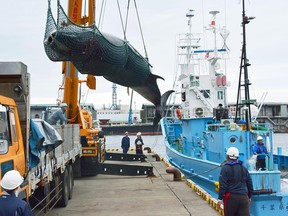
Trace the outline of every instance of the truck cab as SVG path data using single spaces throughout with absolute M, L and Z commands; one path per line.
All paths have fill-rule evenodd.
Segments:
M 38 210 L 39 199 L 47 209 L 56 205 L 64 207 L 68 204 L 68 200 L 72 198 L 72 194 L 74 183 L 74 172 L 79 173 L 79 166 L 82 153 L 80 138 L 80 128 L 79 124 L 59 125 L 52 126 L 41 119 L 30 119 L 29 73 L 27 73 L 27 66 L 20 62 L 0 62 L 0 169 L 0 180 L 8 170 L 18 170 L 25 180 L 21 192 L 18 197 L 29 200 L 31 204 L 35 198 L 35 211 Z M 0 188 L 0 195 L 2 190 Z
M 23 139 L 22 135 L 26 136 L 29 129 L 29 111 L 27 102 L 29 102 L 29 91 L 28 87 L 29 79 L 29 75 L 27 72 L 27 66 L 20 62 L 0 62 L 0 134 L 0 164 L 1 168 L 0 173 L 1 179 L 6 172 L 12 169 L 18 170 L 23 177 L 26 174 L 28 166 L 26 158 L 25 150 L 27 147 L 28 139 Z

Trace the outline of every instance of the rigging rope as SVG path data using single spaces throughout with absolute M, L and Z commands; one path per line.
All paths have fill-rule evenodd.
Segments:
M 129 10 L 130 0 L 128 0 L 127 10 L 126 19 L 125 27 L 124 28 L 122 15 L 120 7 L 119 0 L 117 0 L 117 4 L 120 18 L 121 22 L 122 30 L 123 30 L 124 40 L 127 41 L 126 34 L 127 25 L 128 15 Z
M 190 179 L 196 177 L 200 175 L 202 175 L 206 173 L 210 172 L 216 169 L 223 167 L 226 161 L 220 164 L 220 165 L 208 170 L 204 171 L 200 173 L 191 175 L 189 176 L 185 176 L 185 179 Z
M 130 0 L 128 0 L 127 9 L 126 15 L 125 28 L 125 36 L 126 38 L 126 34 L 128 23 L 128 19 L 130 4 Z
M 128 0 L 126 15 L 125 26 L 124 28 L 123 23 L 123 19 L 121 13 L 119 2 L 119 0 L 117 0 L 117 3 L 122 27 L 124 36 L 124 40 L 127 41 L 126 35 L 128 23 L 128 18 L 130 6 L 130 0 Z M 142 29 L 140 19 L 137 5 L 136 0 L 134 0 L 134 4 L 136 12 L 137 18 L 138 23 L 141 35 L 142 42 L 144 49 L 145 55 L 145 57 L 148 61 L 148 56 L 146 47 L 145 43 Z
M 86 17 L 86 8 L 87 0 L 84 0 L 84 17 Z M 85 23 L 84 24 L 85 26 Z
M 142 41 L 144 48 L 145 56 L 148 62 L 148 56 L 145 43 L 143 35 L 143 33 L 141 25 L 138 11 L 137 7 L 136 0 L 134 0 L 134 3 L 137 16 L 139 28 L 140 28 L 141 36 L 142 37 Z
M 98 23 L 98 28 L 101 29 L 103 24 L 104 18 L 104 14 L 106 7 L 106 3 L 107 1 L 106 0 L 102 0 L 102 2 L 100 12 Z M 103 21 L 102 19 L 103 16 Z

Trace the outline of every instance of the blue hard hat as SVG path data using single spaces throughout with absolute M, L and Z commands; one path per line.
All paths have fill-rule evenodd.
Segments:
M 69 106 L 65 103 L 62 103 L 61 105 L 61 109 L 63 107 L 67 107 Z

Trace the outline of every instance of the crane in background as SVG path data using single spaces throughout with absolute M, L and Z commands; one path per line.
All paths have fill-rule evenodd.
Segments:
M 113 83 L 112 86 L 112 104 L 110 108 L 112 110 L 119 110 L 120 107 L 117 105 L 117 87 L 115 83 Z
M 132 90 L 130 102 L 129 108 L 128 121 L 128 125 L 131 125 L 132 123 L 132 106 L 133 94 L 133 90 Z

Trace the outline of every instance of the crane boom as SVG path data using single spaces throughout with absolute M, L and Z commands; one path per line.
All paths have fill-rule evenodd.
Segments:
M 82 96 L 78 94 L 79 88 L 79 84 L 85 82 L 89 89 L 96 89 L 96 78 L 92 75 L 87 75 L 86 80 L 79 80 L 79 76 L 78 71 L 71 61 L 64 61 L 62 64 L 62 73 L 64 76 L 64 91 L 63 102 L 66 102 L 68 106 L 67 114 L 67 118 L 76 120 L 72 123 L 80 125 L 80 132 L 82 149 L 81 166 L 81 174 L 85 176 L 98 174 L 98 162 L 104 161 L 102 157 L 105 150 L 105 141 L 103 135 L 98 128 L 93 128 L 93 122 L 91 113 L 87 110 L 82 109 L 80 105 L 79 98 Z M 84 0 L 68 0 L 68 18 L 73 22 L 79 25 L 85 26 L 94 24 L 95 16 L 95 0 L 88 0 L 88 9 L 87 7 L 88 15 L 82 13 L 87 9 L 83 7 Z
M 67 117 L 72 118 L 76 117 L 76 121 L 81 125 L 86 126 L 82 123 L 80 112 L 81 114 L 81 108 L 78 103 L 78 98 L 79 98 L 78 94 L 79 82 L 78 72 L 74 65 L 70 62 L 62 62 L 62 72 L 64 75 L 64 96 L 63 101 L 67 103 L 69 108 L 67 111 Z M 88 16 L 82 14 L 83 8 L 83 0 L 69 0 L 68 5 L 68 17 L 75 23 L 81 25 L 93 25 L 95 18 L 95 0 L 89 0 L 88 9 Z M 88 74 L 86 81 L 87 86 L 91 89 L 96 89 L 96 81 L 94 76 Z

